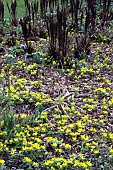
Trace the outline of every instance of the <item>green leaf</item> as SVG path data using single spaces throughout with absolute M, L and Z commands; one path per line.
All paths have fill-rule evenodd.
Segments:
M 7 54 L 7 60 L 8 64 L 13 64 L 17 63 L 17 61 L 14 56 L 13 57 L 10 53 L 8 56 Z
M 34 54 L 33 57 L 33 61 L 38 64 L 40 63 L 40 61 L 41 55 L 39 54 Z

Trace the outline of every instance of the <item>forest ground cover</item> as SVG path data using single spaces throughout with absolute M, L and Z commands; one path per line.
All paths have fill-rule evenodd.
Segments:
M 17 31 L 17 36 L 14 46 L 12 41 L 10 41 L 7 34 L 3 37 L 0 56 L 1 57 L 0 74 L 0 146 L 0 166 L 1 170 L 19 169 L 32 170 L 55 170 L 59 169 L 66 170 L 111 170 L 113 167 L 113 42 L 111 38 L 109 43 L 107 39 L 113 37 L 113 32 L 112 28 L 113 24 L 111 20 L 108 32 L 101 36 L 101 42 L 95 41 L 90 43 L 90 53 L 87 57 L 80 59 L 74 57 L 71 61 L 71 67 L 65 64 L 60 68 L 57 61 L 48 57 L 46 52 L 48 44 L 48 37 L 46 38 L 39 37 L 35 40 L 29 38 L 28 43 L 30 44 L 34 51 L 32 55 L 27 53 L 24 49 L 25 45 L 25 40 L 22 38 L 20 26 L 16 27 L 10 25 L 10 22 L 6 21 L 4 28 L 5 32 L 11 32 L 12 29 Z M 72 28 L 68 33 L 68 37 L 73 37 L 74 31 Z

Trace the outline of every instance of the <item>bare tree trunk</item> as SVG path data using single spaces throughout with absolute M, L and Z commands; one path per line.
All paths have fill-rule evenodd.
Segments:
M 4 19 L 4 5 L 2 1 L 0 0 L 0 21 L 3 21 Z

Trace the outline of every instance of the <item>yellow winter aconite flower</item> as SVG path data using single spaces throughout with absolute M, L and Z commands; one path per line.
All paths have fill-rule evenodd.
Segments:
M 16 150 L 17 149 L 12 149 L 10 154 L 13 155 L 15 154 Z
M 92 163 L 90 161 L 86 161 L 87 166 L 90 167 L 92 166 Z
M 52 64 L 55 65 L 56 65 L 56 61 L 53 61 Z
M 3 144 L 4 143 L 0 142 L 0 151 L 2 151 Z
M 20 135 L 20 133 L 16 133 L 16 136 L 19 137 Z
M 62 168 L 62 164 L 61 166 L 60 162 L 55 163 L 58 164 L 56 165 L 60 167 L 61 170 Z
M 108 108 L 108 106 L 107 105 L 103 105 L 102 108 L 103 110 L 107 110 Z
M 97 154 L 99 153 L 99 150 L 95 150 L 94 153 Z
M 57 143 L 54 142 L 52 145 L 53 147 L 57 147 Z
M 67 149 L 71 149 L 71 145 L 69 144 L 62 144 L 62 146 L 63 146 Z
M 74 167 L 77 167 L 79 165 L 79 161 L 77 160 L 75 160 L 74 163 Z
M 9 151 L 9 148 L 7 147 L 4 148 L 6 149 L 4 150 Z
M 77 121 L 76 125 L 79 127 L 82 127 L 82 122 L 81 121 Z
M 61 153 L 62 151 L 62 149 L 57 149 L 59 148 L 55 149 L 56 152 Z
M 37 162 L 33 162 L 33 165 L 34 167 L 38 165 L 38 163 Z
M 83 161 L 85 159 L 83 154 L 80 153 L 79 156 Z
M 78 139 L 76 137 L 72 137 L 72 140 L 75 141 Z
M 91 144 L 87 142 L 85 145 L 88 146 L 92 145 Z
M 43 144 L 42 146 L 41 144 L 40 149 L 45 150 L 45 146 Z
M 39 144 L 42 140 L 40 138 L 35 138 L 35 139 Z
M 105 115 L 108 115 L 108 111 L 103 111 L 104 116 Z
M 113 148 L 111 148 L 110 150 L 110 154 L 111 152 L 113 155 Z
M 104 122 L 104 120 L 100 119 L 102 120 L 98 120 L 100 121 L 98 122 L 103 124 Z
M 3 165 L 5 162 L 3 159 L 0 159 L 0 165 Z
M 25 161 L 29 163 L 33 161 L 28 157 L 24 157 Z
M 89 116 L 88 115 L 84 115 L 82 118 L 83 120 L 87 120 Z
M 92 141 L 92 144 L 96 146 L 98 146 L 98 143 L 94 141 Z
M 18 63 L 19 65 L 23 65 L 23 62 L 25 61 L 19 60 Z
M 113 98 L 109 101 L 109 105 L 112 106 L 113 106 Z
M 81 135 L 81 138 L 87 141 L 88 139 L 89 141 L 89 137 L 85 135 Z
M 80 127 L 79 129 L 78 127 L 78 133 L 84 132 L 85 130 L 84 129 Z
M 72 128 L 76 125 L 74 124 L 69 124 L 68 127 L 70 128 Z
M 107 57 L 104 59 L 104 63 L 108 63 L 112 61 L 109 60 L 111 59 Z
M 66 132 L 67 133 L 71 133 L 71 129 L 66 129 L 65 133 Z
M 31 75 L 36 75 L 37 71 L 38 70 L 32 70 L 31 73 Z
M 54 164 L 54 159 L 49 160 L 45 161 L 44 165 L 45 164 L 47 166 L 53 164 Z
M 100 94 L 101 96 L 101 94 L 108 95 L 107 91 L 105 90 L 107 89 L 100 88 L 100 87 L 96 89 L 95 88 L 94 93 Z
M 79 165 L 82 167 L 86 168 L 87 166 L 88 165 L 84 162 L 80 162 Z
M 30 147 L 24 146 L 22 148 L 23 151 L 32 151 L 33 150 L 33 146 L 28 146 Z
M 104 132 L 100 133 L 105 137 L 107 137 L 108 134 Z
M 94 133 L 98 131 L 94 128 L 90 128 L 90 130 L 93 134 Z
M 113 139 L 113 133 L 109 133 L 109 138 L 112 139 Z
M 56 170 L 52 165 L 51 170 Z
M 14 138 L 14 141 L 17 142 L 18 142 L 18 138 Z

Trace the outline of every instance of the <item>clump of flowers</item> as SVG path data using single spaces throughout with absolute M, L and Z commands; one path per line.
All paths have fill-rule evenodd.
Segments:
M 106 89 L 100 87 L 94 90 L 95 95 L 96 93 L 99 97 L 103 98 L 108 95 L 108 91 L 107 93 Z

